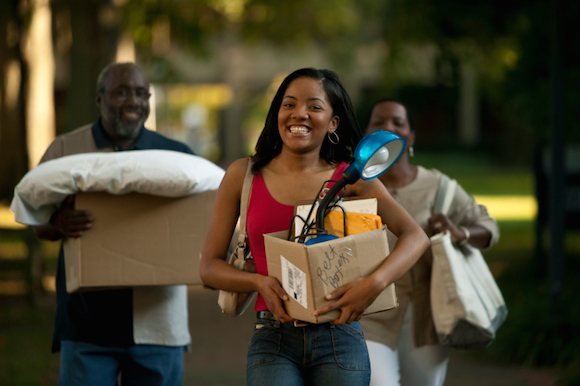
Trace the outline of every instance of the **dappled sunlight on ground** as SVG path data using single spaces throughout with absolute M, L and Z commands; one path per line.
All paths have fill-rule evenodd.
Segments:
M 28 293 L 29 289 L 27 284 L 25 280 L 21 279 L 14 279 L 10 280 L 0 280 L 0 295 L 23 295 Z
M 24 278 L 16 278 L 12 279 L 0 279 L 0 296 L 8 296 L 25 295 L 30 292 L 29 285 Z M 46 275 L 41 278 L 42 286 L 42 291 L 49 293 L 53 293 L 56 292 L 55 283 L 55 275 Z
M 0 204 L 0 228 L 17 229 L 22 229 L 27 226 L 14 222 L 14 215 L 6 204 Z
M 511 195 L 507 196 L 493 196 L 489 195 L 483 196 L 478 195 L 474 197 L 478 204 L 486 206 L 490 215 L 498 221 L 534 220 L 537 213 L 537 202 L 535 197 L 530 195 L 523 195 L 515 196 Z

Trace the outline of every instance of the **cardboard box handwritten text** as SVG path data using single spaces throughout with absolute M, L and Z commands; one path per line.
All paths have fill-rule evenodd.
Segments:
M 338 309 L 318 317 L 313 316 L 314 311 L 330 303 L 324 296 L 344 284 L 360 277 L 366 277 L 381 264 L 390 252 L 387 237 L 387 227 L 309 246 L 287 240 L 287 231 L 264 235 L 269 275 L 277 278 L 291 298 L 284 304 L 289 315 L 300 320 L 313 323 L 322 323 L 334 320 L 340 315 Z M 393 283 L 383 291 L 365 312 L 367 314 L 391 309 L 398 306 Z

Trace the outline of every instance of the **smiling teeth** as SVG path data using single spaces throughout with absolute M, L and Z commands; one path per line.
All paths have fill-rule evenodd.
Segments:
M 138 119 L 140 115 L 138 113 L 134 112 L 125 112 L 124 115 L 129 119 Z
M 300 134 L 306 134 L 310 131 L 307 128 L 302 126 L 300 127 L 292 126 L 294 127 L 290 127 L 290 129 L 291 133 Z

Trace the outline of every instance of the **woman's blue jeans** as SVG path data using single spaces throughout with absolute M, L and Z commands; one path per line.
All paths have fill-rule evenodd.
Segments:
M 337 386 L 342 385 L 349 386 L 368 385 L 370 381 L 370 362 L 365 341 L 359 322 L 354 322 L 349 325 L 317 324 L 308 324 L 302 327 L 295 327 L 292 323 L 284 324 L 274 320 L 258 319 L 255 325 L 247 356 L 247 386 L 272 385 L 282 386 L 311 385 L 321 386 L 328 385 Z

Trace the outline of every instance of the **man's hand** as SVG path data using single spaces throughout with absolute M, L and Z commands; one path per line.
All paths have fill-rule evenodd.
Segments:
M 65 237 L 71 237 L 75 238 L 80 237 L 93 226 L 94 218 L 90 212 L 85 210 L 74 210 L 74 196 L 68 196 L 65 200 L 62 205 L 52 216 L 49 223 L 54 227 L 54 229 Z

